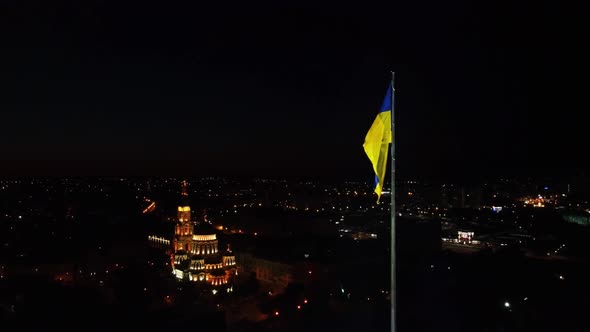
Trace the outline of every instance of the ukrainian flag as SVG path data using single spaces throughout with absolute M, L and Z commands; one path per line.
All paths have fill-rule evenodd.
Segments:
M 391 118 L 393 109 L 392 100 L 392 87 L 390 83 L 380 110 L 376 117 L 365 138 L 363 146 L 365 152 L 372 163 L 375 174 L 375 186 L 374 191 L 377 195 L 379 201 L 383 188 L 389 149 L 389 144 L 392 143 L 392 123 Z

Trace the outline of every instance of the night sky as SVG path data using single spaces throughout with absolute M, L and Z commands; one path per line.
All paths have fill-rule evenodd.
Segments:
M 397 165 L 401 176 L 461 178 L 528 174 L 553 175 L 589 172 L 587 126 L 582 114 L 588 110 L 584 95 L 588 93 L 578 64 L 589 57 L 580 49 L 587 41 L 581 26 L 587 12 L 574 4 L 561 1 L 389 1 L 387 5 L 365 2 L 293 2 L 217 1 L 207 2 L 141 1 L 12 1 L 0 2 L 1 53 L 0 58 L 0 174 L 27 175 L 140 175 L 144 174 L 334 176 L 372 179 L 372 170 L 361 145 L 380 105 L 392 70 L 396 71 Z

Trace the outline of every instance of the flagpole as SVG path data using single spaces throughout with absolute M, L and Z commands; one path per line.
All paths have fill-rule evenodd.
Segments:
M 395 135 L 395 114 L 394 110 L 395 108 L 394 97 L 395 91 L 394 78 L 395 74 L 392 70 L 391 74 L 392 76 L 391 86 L 392 90 L 391 97 L 391 128 L 392 132 L 391 155 L 391 186 L 390 190 L 391 200 L 391 250 L 391 267 L 390 265 L 391 273 L 390 295 L 391 303 L 391 332 L 396 332 L 396 300 L 397 296 L 396 287 L 396 218 L 395 191 L 395 142 L 396 144 Z

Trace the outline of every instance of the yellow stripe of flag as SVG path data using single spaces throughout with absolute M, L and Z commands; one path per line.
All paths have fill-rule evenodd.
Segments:
M 375 175 L 375 185 L 374 192 L 378 195 L 377 203 L 379 201 L 383 188 L 389 149 L 389 144 L 392 143 L 392 125 L 391 121 L 392 109 L 392 88 L 390 84 L 380 110 L 376 117 L 365 138 L 363 146 L 365 152 L 372 164 Z

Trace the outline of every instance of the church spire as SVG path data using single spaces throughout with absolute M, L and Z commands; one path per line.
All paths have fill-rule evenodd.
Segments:
M 181 204 L 178 208 L 178 219 L 181 223 L 184 222 L 190 222 L 191 216 L 191 212 L 188 200 L 188 184 L 186 180 L 181 181 Z

